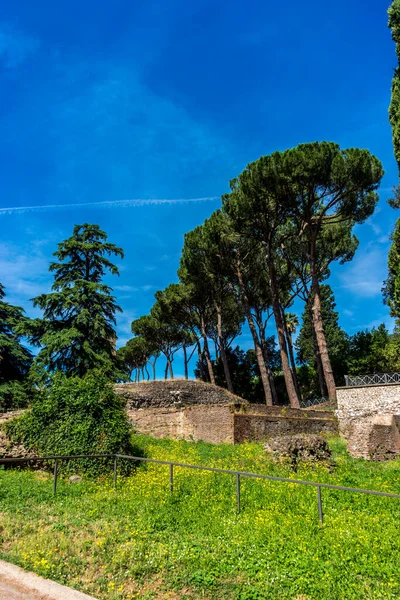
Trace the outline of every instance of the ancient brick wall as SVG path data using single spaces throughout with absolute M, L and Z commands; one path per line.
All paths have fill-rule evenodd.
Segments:
M 400 454 L 400 384 L 395 384 L 378 385 L 354 386 L 337 388 L 338 409 L 337 413 L 340 433 L 347 441 L 348 450 L 352 456 L 370 459 L 384 459 Z
M 286 435 L 302 433 L 311 434 L 317 434 L 328 433 L 337 434 L 338 430 L 338 426 L 337 421 L 332 412 L 314 411 L 304 411 L 300 409 L 296 409 L 276 407 L 260 407 L 259 411 L 255 405 L 248 411 L 242 411 L 234 414 L 234 443 L 240 443 L 246 441 L 264 441 L 269 438 L 280 435 Z
M 293 433 L 337 433 L 337 422 L 332 412 L 316 411 L 305 411 L 288 408 L 276 407 L 268 407 L 264 405 L 236 404 L 230 404 L 216 405 L 194 405 L 179 407 L 169 407 L 134 409 L 128 410 L 129 418 L 138 432 L 146 433 L 155 437 L 164 437 L 177 438 L 196 441 L 201 440 L 212 443 L 238 443 L 246 441 L 262 441 L 272 436 Z
M 138 432 L 148 434 L 154 437 L 161 438 L 166 437 L 174 439 L 183 439 L 196 441 L 201 440 L 212 443 L 233 443 L 233 415 L 229 405 L 196 405 L 180 407 L 169 407 L 134 409 L 129 409 L 128 414 L 130 421 Z

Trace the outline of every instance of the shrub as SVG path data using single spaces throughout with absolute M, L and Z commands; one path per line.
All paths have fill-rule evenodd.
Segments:
M 28 384 L 15 380 L 0 383 L 0 412 L 4 412 L 8 410 L 14 410 L 27 407 L 29 401 L 29 397 L 33 395 L 34 392 Z
M 114 393 L 112 386 L 104 376 L 97 372 L 90 372 L 84 378 L 72 377 L 68 378 L 64 375 L 58 374 L 53 377 L 50 386 L 39 393 L 25 413 L 4 425 L 5 433 L 14 441 L 23 443 L 25 447 L 43 455 L 111 454 L 115 453 L 134 454 L 131 439 L 132 430 L 127 418 L 124 401 Z M 110 459 L 102 461 L 98 459 L 83 459 L 64 463 L 63 468 L 67 471 L 90 471 L 97 473 L 109 469 L 112 463 Z

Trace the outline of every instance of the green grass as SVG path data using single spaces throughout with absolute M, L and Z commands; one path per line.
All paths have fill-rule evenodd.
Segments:
M 0 470 L 0 550 L 2 558 L 103 599 L 154 598 L 226 599 L 245 600 L 272 599 L 319 600 L 400 598 L 400 500 L 327 490 L 323 490 L 325 525 L 319 526 L 315 489 L 291 484 L 242 480 L 242 512 L 236 515 L 234 478 L 214 473 L 176 469 L 174 495 L 168 493 L 168 468 L 161 466 L 140 466 L 133 476 L 119 479 L 116 493 L 112 487 L 112 477 L 72 485 L 61 478 L 56 498 L 52 493 L 51 475 L 39 472 Z M 134 440 L 149 457 L 278 475 L 400 493 L 400 460 L 378 465 L 349 458 L 341 440 L 331 439 L 336 465 L 331 471 L 322 466 L 301 466 L 296 473 L 267 459 L 259 443 L 234 446 L 161 440 L 138 436 Z

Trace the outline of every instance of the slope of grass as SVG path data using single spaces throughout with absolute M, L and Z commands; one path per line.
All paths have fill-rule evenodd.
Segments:
M 400 500 L 323 490 L 325 525 L 319 526 L 315 489 L 288 484 L 246 480 L 242 481 L 242 512 L 236 515 L 234 478 L 223 475 L 176 468 L 173 496 L 168 493 L 168 470 L 165 466 L 141 465 L 130 478 L 119 478 L 117 490 L 113 490 L 111 477 L 72 485 L 61 478 L 56 498 L 52 494 L 51 475 L 39 472 L 19 471 L 0 471 L 0 553 L 5 559 L 103 599 L 154 598 L 197 598 L 247 600 L 270 599 L 316 600 L 400 598 Z M 234 446 L 161 440 L 136 435 L 135 442 L 149 457 L 278 475 L 400 493 L 400 460 L 378 465 L 348 458 L 342 440 L 331 439 L 336 464 L 334 468 L 301 466 L 297 474 L 268 460 L 259 443 Z

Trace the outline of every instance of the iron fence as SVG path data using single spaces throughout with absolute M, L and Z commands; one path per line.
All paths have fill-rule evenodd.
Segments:
M 324 397 L 320 397 L 322 398 L 312 398 L 307 400 L 301 401 L 300 402 L 300 408 L 308 408 L 329 402 L 329 399 Z
M 288 483 L 298 485 L 310 486 L 317 489 L 317 501 L 319 522 L 322 526 L 324 520 L 322 498 L 322 489 L 328 489 L 400 499 L 400 494 L 355 488 L 324 483 L 287 478 L 241 471 L 230 470 L 161 460 L 144 457 L 137 457 L 128 455 L 114 454 L 95 454 L 93 455 L 63 455 L 40 457 L 10 458 L 0 458 L 0 465 L 14 464 L 40 461 L 44 462 L 49 461 L 54 461 L 53 482 L 53 493 L 57 494 L 58 469 L 59 461 L 68 460 L 102 458 L 113 459 L 113 480 L 115 490 L 117 485 L 117 472 L 118 460 L 140 461 L 164 465 L 169 467 L 169 492 L 173 495 L 174 487 L 174 467 L 219 473 L 235 477 L 236 481 L 236 506 L 238 514 L 241 509 L 241 478 L 249 478 Z
M 400 373 L 375 373 L 377 374 L 361 375 L 352 376 L 346 375 L 345 378 L 345 386 L 357 386 L 383 384 L 393 384 L 400 383 Z

